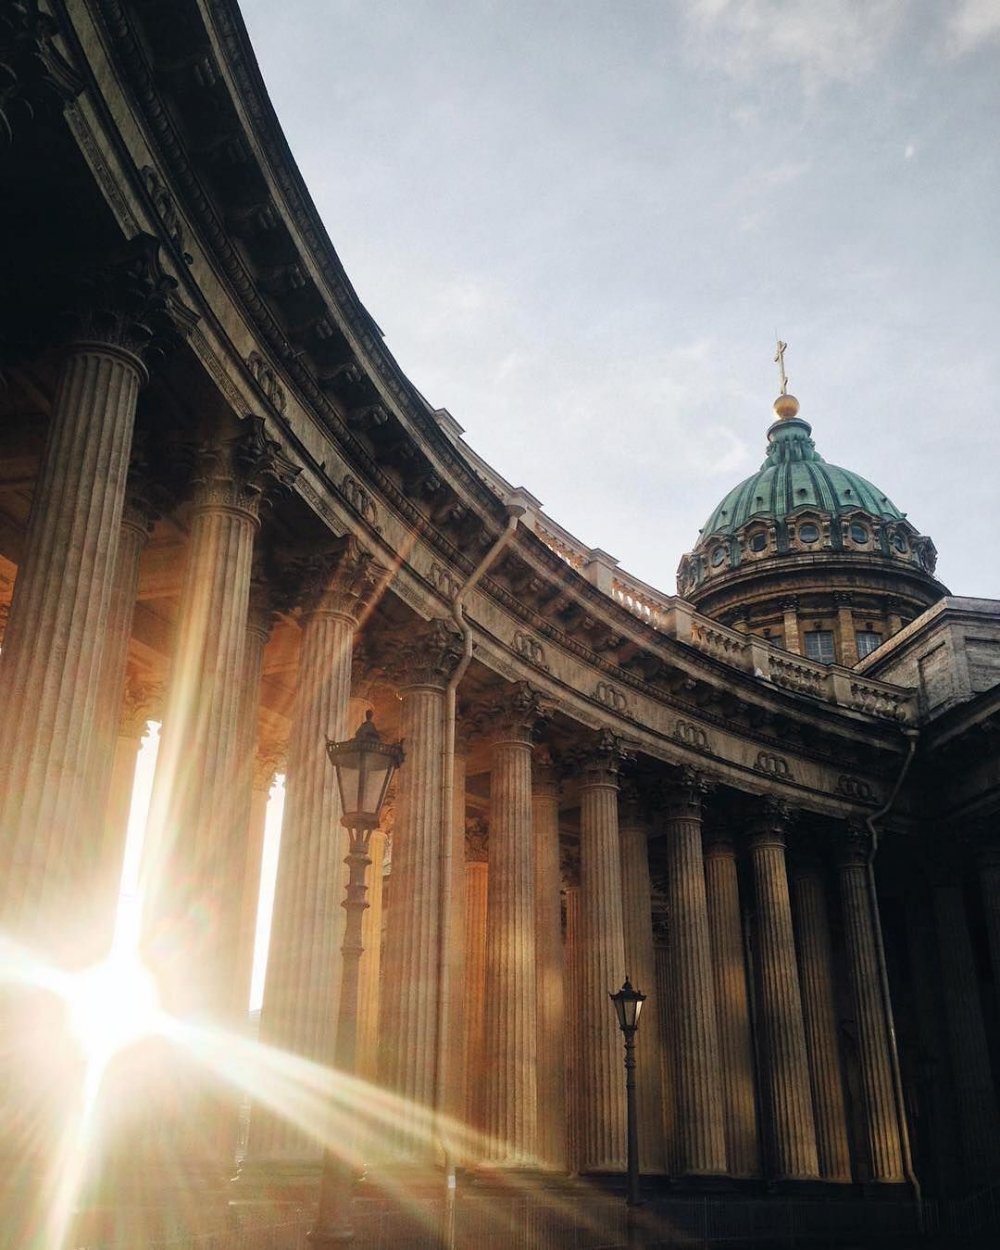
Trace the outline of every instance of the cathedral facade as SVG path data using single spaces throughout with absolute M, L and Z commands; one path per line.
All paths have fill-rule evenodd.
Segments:
M 1000 1185 L 1000 604 L 953 596 L 935 577 L 935 545 L 873 484 L 823 460 L 791 394 L 777 397 L 761 470 L 725 496 L 680 564 L 677 595 L 638 582 L 602 550 L 587 548 L 473 453 L 448 412 L 432 409 L 400 369 L 358 298 L 301 180 L 264 89 L 235 0 L 16 0 L 0 19 L 2 302 L 0 309 L 0 853 L 9 1010 L 19 1019 L 20 966 L 85 971 L 111 950 L 136 749 L 150 719 L 163 725 L 143 855 L 138 949 L 167 1018 L 220 1037 L 244 1038 L 266 795 L 278 771 L 287 790 L 259 1048 L 286 1075 L 281 1097 L 225 1042 L 207 1069 L 160 1037 L 154 1079 L 130 1095 L 125 1078 L 104 1138 L 118 1191 L 189 1210 L 193 1192 L 236 1203 L 309 1201 L 337 1128 L 321 1080 L 336 1058 L 346 844 L 327 742 L 349 738 L 366 713 L 406 752 L 372 849 L 359 984 L 357 1065 L 361 1103 L 390 1107 L 363 1134 L 371 1175 L 460 1176 L 467 1184 L 581 1177 L 612 1186 L 625 1167 L 626 1103 L 621 1041 L 607 997 L 626 977 L 647 995 L 637 1042 L 638 1153 L 644 1178 L 662 1189 L 926 1207 L 977 1201 Z M 41 1211 L 67 1091 L 33 1069 L 36 1036 L 27 1025 L 5 1142 L 5 1207 L 27 1246 Z M 244 1157 L 233 1181 L 235 1087 L 252 1100 Z M 116 1185 L 106 1179 L 95 1208 L 114 1206 Z

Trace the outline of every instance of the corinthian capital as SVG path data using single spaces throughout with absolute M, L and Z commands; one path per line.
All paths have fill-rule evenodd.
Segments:
M 750 831 L 753 844 L 758 845 L 771 844 L 785 846 L 788 833 L 797 815 L 796 809 L 784 799 L 771 795 L 765 795 L 756 801 L 750 823 Z
M 541 694 L 527 682 L 522 681 L 498 689 L 487 698 L 471 708 L 469 714 L 471 723 L 477 735 L 494 739 L 514 739 L 527 743 L 531 741 L 533 732 L 543 716 Z
M 868 862 L 872 849 L 872 838 L 870 830 L 866 822 L 859 818 L 851 818 L 846 821 L 842 832 L 836 843 L 837 861 L 840 867 L 864 867 Z
M 154 236 L 142 234 L 132 239 L 105 262 L 86 271 L 77 282 L 68 312 L 73 326 L 72 340 L 98 343 L 119 348 L 139 357 L 153 344 L 163 346 L 176 338 L 176 327 L 171 312 L 171 297 L 177 286 L 176 280 L 164 273 L 159 260 L 160 244 Z
M 461 661 L 463 654 L 461 635 L 450 622 L 442 618 L 435 618 L 428 622 L 422 622 L 381 640 L 378 649 L 377 665 L 391 683 L 403 688 L 419 686 L 445 687 Z
M 201 447 L 194 473 L 194 480 L 197 490 L 196 505 L 200 507 L 226 507 L 243 511 L 256 519 L 265 500 L 290 489 L 300 470 L 288 457 L 277 442 L 266 435 L 264 419 L 251 414 L 244 417 L 236 437 L 216 439 Z
M 594 736 L 592 742 L 577 749 L 574 755 L 575 766 L 584 784 L 617 784 L 618 776 L 622 764 L 633 758 L 623 741 L 609 729 L 605 728 L 598 731 Z
M 670 783 L 665 787 L 663 797 L 667 818 L 682 819 L 701 819 L 705 801 L 714 787 L 714 779 L 710 774 L 689 766 L 685 766 L 677 770 Z

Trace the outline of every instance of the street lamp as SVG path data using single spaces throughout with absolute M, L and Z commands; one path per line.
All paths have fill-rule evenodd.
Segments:
M 353 738 L 343 742 L 327 741 L 327 754 L 336 771 L 342 810 L 341 822 L 349 834 L 349 849 L 345 860 L 350 872 L 342 905 L 347 913 L 342 953 L 343 963 L 336 1042 L 336 1065 L 341 1074 L 354 1075 L 356 1067 L 357 1012 L 360 958 L 363 952 L 362 919 L 367 903 L 366 871 L 370 863 L 369 852 L 371 834 L 380 824 L 381 812 L 393 773 L 403 760 L 402 743 L 383 743 L 374 723 L 371 709 Z M 325 1147 L 316 1225 L 308 1236 L 317 1247 L 340 1245 L 354 1240 L 349 1210 L 354 1171 L 348 1158 L 344 1134 L 340 1134 L 341 1153 Z
M 627 1152 L 627 1182 L 626 1203 L 632 1207 L 640 1204 L 638 1145 L 635 1096 L 635 1072 L 634 1041 L 642 1005 L 647 997 L 634 988 L 627 975 L 623 986 L 617 993 L 609 994 L 614 1004 L 619 1027 L 624 1037 L 626 1080 Z

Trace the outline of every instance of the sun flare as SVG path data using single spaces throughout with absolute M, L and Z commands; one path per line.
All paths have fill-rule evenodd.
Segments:
M 109 958 L 74 977 L 67 991 L 70 1027 L 90 1062 L 107 1062 L 114 1054 L 159 1028 L 160 1010 L 155 982 L 133 952 L 114 950 Z

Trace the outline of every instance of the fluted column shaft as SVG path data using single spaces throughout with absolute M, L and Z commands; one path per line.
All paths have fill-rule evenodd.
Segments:
M 1000 846 L 988 846 L 979 855 L 979 876 L 985 915 L 995 994 L 1000 1007 Z
M 77 343 L 64 357 L 5 635 L 0 671 L 5 705 L 0 727 L 0 823 L 8 848 L 4 878 L 2 923 L 6 933 L 61 946 L 64 954 L 91 959 L 95 953 L 86 915 L 78 914 L 92 900 L 91 879 L 100 869 L 100 836 L 94 825 L 104 800 L 94 793 L 90 752 L 118 554 L 127 473 L 138 393 L 146 373 L 133 352 L 101 343 Z
M 255 754 L 251 794 L 247 821 L 246 852 L 241 899 L 240 945 L 238 985 L 247 989 L 247 1003 L 252 983 L 260 893 L 262 865 L 268 805 L 278 761 L 277 752 L 266 751 Z M 242 995 L 242 988 L 238 991 L 237 1006 Z
M 483 1127 L 482 1093 L 485 1079 L 485 1062 L 484 1051 L 487 911 L 489 866 L 487 860 L 487 835 L 481 827 L 475 825 L 467 834 L 465 856 L 466 905 L 465 912 L 464 1026 L 465 1118 L 468 1125 L 476 1130 Z
M 894 1089 L 888 1025 L 882 994 L 866 854 L 867 839 L 849 836 L 842 847 L 839 867 L 848 968 L 855 1006 L 863 1088 L 870 1180 L 877 1182 L 902 1182 L 904 1178 L 902 1145 Z
M 932 893 L 932 903 L 939 946 L 942 980 L 941 984 L 955 1093 L 957 1115 L 966 1179 L 973 1186 L 987 1183 L 996 1176 L 1000 1162 L 996 1100 L 972 947 L 960 880 L 945 880 L 935 884 Z
M 495 1167 L 517 1167 L 537 1164 L 536 999 L 536 965 L 530 723 L 512 720 L 495 735 L 492 747 L 488 908 L 486 960 L 486 1015 L 485 1038 L 486 1066 L 485 1104 L 486 1162 Z
M 660 1056 L 662 1100 L 662 1116 L 665 1163 L 668 1174 L 673 1175 L 680 1169 L 677 1160 L 677 1134 L 675 1110 L 675 1087 L 670 1044 L 672 1015 L 671 1011 L 672 997 L 670 990 L 670 961 L 668 940 L 665 931 L 665 925 L 661 923 L 656 932 L 654 940 L 654 953 L 657 995 L 656 1008 L 661 1039 L 666 1039 L 661 1046 Z
M 727 1159 L 712 956 L 702 849 L 700 785 L 696 780 L 671 795 L 667 810 L 666 831 L 670 925 L 670 977 L 674 1008 L 671 1014 L 672 1061 L 675 1093 L 677 1171 L 689 1175 L 724 1174 L 727 1169 Z
M 265 780 L 258 778 L 258 738 L 264 651 L 271 632 L 271 614 L 267 593 L 252 584 L 244 649 L 239 720 L 240 734 L 237 742 L 233 790 L 234 868 L 242 882 L 238 973 L 234 981 L 234 1012 L 238 1018 L 245 1016 L 249 999 L 264 830 L 264 819 L 253 819 L 259 812 L 259 787 L 264 784 L 264 815 L 273 772 Z
M 632 802 L 623 803 L 620 816 L 621 858 L 625 967 L 632 984 L 652 1000 L 643 1006 L 635 1050 L 639 1161 L 642 1172 L 662 1172 L 665 1168 L 663 1135 L 661 1049 L 653 945 L 651 896 L 646 829 Z
M 532 807 L 535 884 L 536 979 L 537 1005 L 537 1067 L 539 1154 L 544 1166 L 560 1171 L 567 1169 L 566 1081 L 566 1028 L 559 833 L 559 783 L 553 767 L 543 759 L 536 758 L 533 776 Z
M 346 880 L 347 835 L 340 823 L 341 811 L 335 771 L 326 755 L 326 741 L 344 741 L 354 731 L 347 718 L 350 697 L 352 648 L 357 621 L 337 588 L 326 590 L 309 610 L 303 627 L 285 781 L 285 802 L 261 1025 L 261 1040 L 323 1064 L 333 1064 L 341 973 L 345 913 L 341 906 Z M 255 1111 L 251 1124 L 250 1153 L 255 1162 L 270 1160 L 315 1164 L 321 1157 L 320 1144 L 292 1125 L 269 1114 Z
M 715 981 L 715 996 L 725 1115 L 728 1170 L 734 1177 L 759 1175 L 760 1167 L 754 1082 L 754 1069 L 736 856 L 732 840 L 716 830 L 706 838 L 705 857 L 706 899 Z
M 580 900 L 581 918 L 580 969 L 581 1055 L 580 1086 L 581 1172 L 623 1171 L 625 1164 L 625 1096 L 621 1038 L 608 996 L 620 986 L 625 975 L 620 844 L 617 803 L 618 796 L 617 769 L 613 757 L 597 756 L 584 772 L 580 793 Z
M 135 498 L 126 501 L 119 539 L 115 573 L 110 601 L 91 747 L 93 801 L 104 809 L 105 817 L 101 837 L 103 847 L 101 876 L 105 882 L 117 882 L 124 850 L 128 811 L 122 821 L 120 796 L 112 793 L 113 786 L 123 780 L 123 769 L 119 762 L 117 744 L 121 737 L 122 707 L 126 684 L 128 651 L 139 578 L 140 558 L 148 540 L 149 526 L 145 510 Z M 124 772 L 132 775 L 135 761 L 133 752 L 130 764 L 124 764 Z M 114 912 L 113 903 L 106 923 L 113 924 Z M 137 741 L 141 734 L 135 735 L 130 728 L 127 736 Z
M 811 863 L 796 864 L 791 874 L 791 898 L 797 942 L 805 1034 L 810 1066 L 820 1175 L 824 1180 L 846 1182 L 851 1181 L 851 1163 L 838 1040 L 831 941 L 824 884 L 819 869 Z
M 758 933 L 761 1014 L 765 1035 L 766 1088 L 773 1138 L 773 1168 L 776 1179 L 807 1179 L 819 1177 L 819 1170 L 808 1061 L 785 861 L 785 836 L 777 823 L 763 823 L 755 832 L 751 841 Z
M 408 686 L 401 690 L 401 734 L 407 758 L 399 772 L 391 880 L 391 910 L 385 950 L 385 1014 L 380 1071 L 385 1082 L 416 1110 L 434 1108 L 439 1014 L 441 893 L 444 886 L 441 870 L 442 842 L 449 835 L 442 807 L 442 767 L 444 684 Z M 431 1143 L 416 1131 L 414 1124 L 400 1122 L 400 1152 L 418 1162 L 432 1159 Z
M 581 1087 L 583 1066 L 582 991 L 581 949 L 582 941 L 581 890 L 577 880 L 569 880 L 565 888 L 565 929 L 564 952 L 567 1023 L 566 1048 L 567 1153 L 570 1169 L 574 1172 L 582 1171 L 582 1105 L 584 1094 Z
M 378 1039 L 379 1033 L 382 929 L 384 914 L 384 885 L 383 868 L 387 839 L 383 830 L 374 830 L 371 835 L 369 855 L 372 863 L 368 875 L 368 891 L 366 897 L 369 905 L 362 918 L 362 942 L 364 948 L 360 963 L 360 974 L 356 1066 L 359 1077 L 372 1082 L 376 1081 L 378 1073 Z
M 146 945 L 168 1005 L 183 1014 L 190 1011 L 233 1023 L 233 985 L 238 965 L 239 912 L 231 903 L 233 858 L 232 798 L 239 737 L 245 635 L 252 552 L 257 523 L 255 506 L 239 492 L 218 494 L 211 479 L 197 500 L 192 516 L 187 563 L 144 852 L 144 876 L 155 891 Z M 160 946 L 159 927 L 171 929 L 171 943 Z
M 446 1035 L 455 1042 L 449 1046 L 449 1060 L 444 1076 L 444 1084 L 441 1094 L 443 1111 L 448 1120 L 460 1122 L 464 1119 L 465 1099 L 465 1064 L 464 1023 L 466 1006 L 463 995 L 465 981 L 466 935 L 466 772 L 468 744 L 463 733 L 456 727 L 453 762 L 452 809 L 450 816 L 450 882 L 446 885 L 449 916 L 446 958 L 448 995 Z

